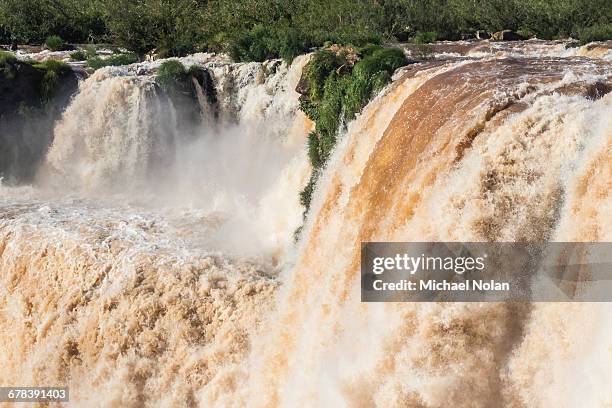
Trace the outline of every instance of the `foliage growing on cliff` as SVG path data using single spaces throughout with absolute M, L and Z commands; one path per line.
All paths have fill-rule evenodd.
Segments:
M 156 82 L 158 85 L 165 89 L 170 89 L 176 87 L 177 83 L 181 83 L 185 81 L 188 76 L 187 71 L 181 62 L 177 60 L 169 60 L 162 63 L 157 71 Z
M 0 51 L 0 89 L 6 92 L 13 87 L 18 74 L 36 90 L 32 94 L 37 96 L 34 99 L 43 104 L 51 100 L 55 95 L 56 91 L 66 76 L 70 74 L 72 70 L 69 65 L 62 62 L 51 59 L 41 62 L 29 62 L 19 61 L 12 53 Z
M 4 64 L 8 62 L 16 60 L 16 58 L 14 54 L 10 52 L 2 51 L 0 51 L 0 65 Z
M 13 53 L 8 52 L 0 51 L 0 78 L 10 79 L 14 77 L 15 72 L 14 71 L 13 62 L 17 60 Z
M 66 75 L 71 71 L 70 66 L 63 62 L 49 59 L 41 63 L 34 64 L 33 67 L 44 71 L 44 75 L 42 79 L 40 89 L 43 100 L 47 101 L 52 98 L 62 79 Z
M 54 95 L 63 78 L 72 71 L 69 65 L 59 61 L 50 59 L 40 63 L 32 62 L 19 62 L 19 64 L 30 65 L 40 73 L 34 78 L 30 81 L 37 84 L 41 102 L 49 101 Z M 0 51 L 0 79 L 9 81 L 7 86 L 10 86 L 10 81 L 14 79 L 18 69 L 16 66 L 18 63 L 16 58 L 12 53 Z
M 181 121 L 187 123 L 194 123 L 202 119 L 196 86 L 194 86 L 194 81 L 198 83 L 209 91 L 204 91 L 205 95 L 210 101 L 214 103 L 215 94 L 208 89 L 210 79 L 205 69 L 193 64 L 188 70 L 179 60 L 168 60 L 163 62 L 157 70 L 155 81 L 159 87 L 165 91 L 173 100 L 175 104 L 181 105 L 183 103 L 184 109 L 180 110 L 184 115 L 192 115 L 190 120 Z
M 307 210 L 310 206 L 311 196 L 319 174 L 329 157 L 336 143 L 336 137 L 343 124 L 353 119 L 369 101 L 376 94 L 391 81 L 391 77 L 394 71 L 407 63 L 406 58 L 401 50 L 394 48 L 385 48 L 378 46 L 367 46 L 361 49 L 345 48 L 327 49 L 316 52 L 305 68 L 303 80 L 307 82 L 308 93 L 300 98 L 300 106 L 304 113 L 316 123 L 316 128 L 308 137 L 308 151 L 313 170 L 309 183 L 300 195 L 301 202 Z

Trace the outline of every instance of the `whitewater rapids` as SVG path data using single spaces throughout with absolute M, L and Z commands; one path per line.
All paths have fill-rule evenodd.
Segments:
M 557 44 L 527 44 L 490 52 L 472 48 L 443 50 L 432 61 L 406 66 L 344 131 L 317 187 L 301 238 L 294 246 L 292 233 L 302 223 L 298 193 L 309 177 L 303 139 L 313 126 L 299 112 L 294 90 L 308 56 L 287 67 L 279 63 L 237 64 L 201 57 L 186 61 L 210 67 L 220 101 L 220 119 L 207 120 L 195 134 L 181 134 L 174 106 L 156 94 L 151 75 L 136 68 L 104 70 L 85 81 L 60 122 L 37 185 L 0 188 L 0 385 L 69 385 L 72 406 L 435 407 L 612 407 L 612 328 L 610 304 L 410 303 L 365 304 L 359 302 L 359 250 L 361 241 L 612 241 L 612 71 L 609 45 L 569 53 Z

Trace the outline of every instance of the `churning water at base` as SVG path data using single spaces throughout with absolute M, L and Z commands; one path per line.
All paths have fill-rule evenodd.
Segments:
M 369 104 L 341 138 L 320 181 L 300 242 L 292 248 L 292 231 L 302 222 L 297 195 L 309 172 L 302 144 L 311 125 L 297 112 L 297 95 L 293 92 L 306 58 L 296 61 L 290 68 L 208 61 L 224 113 L 235 121 L 205 122 L 194 140 L 173 130 L 176 110 L 156 94 L 150 76 L 106 71 L 87 80 L 57 128 L 40 187 L 0 188 L 0 336 L 1 384 L 69 384 L 73 406 L 158 406 L 537 407 L 612 406 L 612 329 L 609 304 L 515 304 L 503 303 L 360 304 L 359 299 L 359 250 L 361 241 L 512 241 L 516 240 L 609 241 L 611 232 L 612 138 L 612 69 L 605 58 L 560 57 L 545 46 L 543 56 L 486 56 L 482 59 L 439 60 L 409 66 L 396 74 L 394 82 Z

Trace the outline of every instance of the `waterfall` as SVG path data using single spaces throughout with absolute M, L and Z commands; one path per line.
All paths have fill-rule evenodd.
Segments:
M 612 94 L 594 96 L 590 90 L 598 83 L 611 83 L 612 72 L 606 64 L 571 66 L 562 61 L 496 59 L 449 63 L 439 67 L 410 71 L 385 94 L 375 99 L 348 129 L 324 173 L 295 266 L 285 273 L 276 313 L 254 341 L 247 397 L 256 406 L 455 406 L 459 407 L 490 406 L 492 400 L 503 406 L 576 406 L 587 400 L 592 407 L 608 404 L 611 354 L 603 350 L 612 343 L 612 331 L 594 322 L 611 312 L 608 304 L 552 305 L 522 305 L 507 303 L 360 304 L 360 241 L 518 241 L 525 240 L 602 241 L 609 239 Z M 588 366 L 588 379 L 574 370 L 573 365 Z M 554 366 L 549 366 L 550 353 L 556 355 Z
M 82 83 L 78 93 L 55 128 L 54 140 L 46 160 L 47 165 L 39 173 L 44 180 L 54 179 L 62 183 L 92 189 L 112 186 L 114 190 L 122 188 L 133 189 L 153 180 L 156 184 L 170 168 L 184 160 L 180 153 L 191 139 L 182 133 L 173 101 L 155 83 L 154 65 L 149 63 L 141 67 L 110 67 L 99 70 Z M 188 61 L 205 69 L 212 78 L 219 103 L 218 109 L 221 119 L 218 123 L 200 84 L 193 78 L 197 101 L 205 118 L 195 137 L 197 142 L 215 133 L 231 133 L 230 125 L 242 129 L 234 133 L 248 133 L 251 128 L 258 126 L 263 130 L 262 143 L 271 141 L 287 145 L 294 144 L 304 130 L 303 120 L 299 119 L 297 97 L 293 84 L 298 80 L 301 68 L 309 58 L 301 56 L 290 69 L 278 61 L 266 63 L 233 64 L 228 62 L 211 61 L 207 53 L 202 58 Z M 249 137 L 240 140 L 239 145 Z
M 179 59 L 186 66 L 196 65 L 207 71 L 215 97 L 210 99 L 208 85 L 195 81 L 194 106 L 204 114 L 194 126 L 183 124 L 184 109 L 154 83 L 159 61 L 100 70 L 80 84 L 80 90 L 55 126 L 54 139 L 34 186 L 0 187 L 0 385 L 69 385 L 71 406 L 338 407 L 601 407 L 612 402 L 609 391 L 612 375 L 610 305 L 605 303 L 360 303 L 360 244 L 365 241 L 610 241 L 611 221 L 612 70 L 607 47 L 566 49 L 564 45 L 527 42 L 523 44 L 442 44 L 432 60 L 404 67 L 344 130 L 318 181 L 300 240 L 294 244 L 293 233 L 303 221 L 298 195 L 310 175 L 305 139 L 314 126 L 300 111 L 296 87 L 309 56 L 298 57 L 289 67 L 283 62 L 237 63 L 207 53 Z
M 134 76 L 120 68 L 108 68 L 97 72 L 82 84 L 80 90 L 55 128 L 54 140 L 47 158 L 48 168 L 44 168 L 42 173 L 46 176 L 55 173 L 62 175 L 62 182 L 78 183 L 84 186 L 105 186 L 119 183 L 131 188 L 148 177 L 158 164 L 172 160 L 177 140 L 175 111 L 171 101 L 157 93 L 153 78 Z

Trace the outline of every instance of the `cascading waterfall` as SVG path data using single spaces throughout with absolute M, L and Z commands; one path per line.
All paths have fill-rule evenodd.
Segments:
M 565 60 L 491 60 L 479 62 L 464 61 L 407 75 L 390 91 L 370 104 L 340 143 L 323 178 L 295 267 L 286 273 L 276 312 L 261 338 L 255 338 L 250 383 L 245 401 L 256 401 L 255 406 L 460 406 L 574 406 L 588 400 L 593 407 L 609 405 L 611 396 L 606 390 L 610 374 L 612 331 L 592 321 L 610 312 L 608 305 L 442 304 L 360 304 L 359 277 L 360 241 L 503 241 L 528 240 L 597 241 L 608 238 L 611 172 L 612 95 L 593 94 L 593 88 L 610 86 L 612 71 L 604 64 L 569 65 Z M 593 374 L 580 381 L 571 364 L 588 365 Z M 548 365 L 549 352 L 559 356 L 554 368 Z M 586 351 L 585 337 L 596 345 L 596 350 Z M 378 117 L 381 110 L 392 118 Z M 404 91 L 417 85 L 411 94 Z
M 361 241 L 609 241 L 611 237 L 612 125 L 612 71 L 606 46 L 568 52 L 563 45 L 528 42 L 524 45 L 492 45 L 489 50 L 467 48 L 459 54 L 405 67 L 344 131 L 318 183 L 300 240 L 294 246 L 292 234 L 302 221 L 298 195 L 309 174 L 304 145 L 312 124 L 299 112 L 296 86 L 308 57 L 300 57 L 289 67 L 279 62 L 236 64 L 206 53 L 180 59 L 185 64 L 206 68 L 215 87 L 216 104 L 195 131 L 183 135 L 179 118 L 180 109 L 154 85 L 154 70 L 160 62 L 100 70 L 84 82 L 56 128 L 54 140 L 36 186 L 0 188 L 0 384 L 68 384 L 72 406 L 435 407 L 602 407 L 612 404 L 609 385 L 612 380 L 612 330 L 609 304 L 411 303 L 360 304 L 359 253 Z M 199 89 L 198 106 L 206 105 L 204 89 Z M 442 43 L 440 55 L 457 52 Z
M 111 184 L 132 188 L 154 178 L 157 183 L 161 173 L 184 158 L 176 153 L 188 144 L 187 136 L 179 134 L 176 109 L 169 97 L 164 94 L 155 83 L 155 74 L 151 70 L 159 64 L 150 64 L 143 67 L 111 67 L 99 70 L 81 85 L 81 89 L 56 127 L 54 141 L 47 156 L 48 167 L 40 172 L 43 177 L 60 179 L 63 184 L 68 180 L 79 186 L 94 188 Z M 190 59 L 185 62 L 203 67 L 212 76 L 219 105 L 218 110 L 222 119 L 216 124 L 210 116 L 204 120 L 197 138 L 230 131 L 231 124 L 237 124 L 234 139 L 242 133 L 248 133 L 249 127 L 258 127 L 266 136 L 263 143 L 269 140 L 287 145 L 295 144 L 295 134 L 303 133 L 307 123 L 297 113 L 297 95 L 292 87 L 297 81 L 307 57 L 299 58 L 290 71 L 278 61 L 264 63 L 236 64 L 216 60 L 208 53 Z M 195 81 L 199 104 L 206 105 L 207 101 L 199 84 Z M 202 107 L 203 115 L 211 113 L 209 108 Z
M 133 186 L 146 179 L 160 162 L 171 160 L 177 143 L 175 108 L 169 98 L 161 98 L 155 88 L 154 78 L 134 76 L 120 68 L 108 68 L 98 71 L 82 85 L 81 90 L 56 127 L 54 141 L 46 160 L 50 168 L 41 173 L 45 176 L 54 176 L 59 173 L 63 182 L 87 186 L 113 185 L 118 183 Z
M 191 136 L 180 133 L 178 109 L 155 85 L 154 64 L 101 69 L 85 81 L 55 129 L 55 137 L 36 187 L 0 187 L 0 353 L 0 384 L 66 383 L 70 386 L 73 405 L 138 406 L 144 401 L 165 406 L 194 405 L 200 388 L 224 382 L 226 366 L 242 360 L 248 351 L 248 336 L 264 315 L 277 285 L 274 278 L 303 218 L 298 195 L 310 172 L 302 142 L 312 125 L 298 110 L 298 95 L 294 90 L 307 56 L 298 60 L 289 68 L 284 64 L 234 64 L 205 55 L 184 58 L 185 65 L 197 64 L 209 70 L 217 88 L 219 121 L 207 117 Z M 219 76 L 236 84 L 231 87 L 219 80 Z

